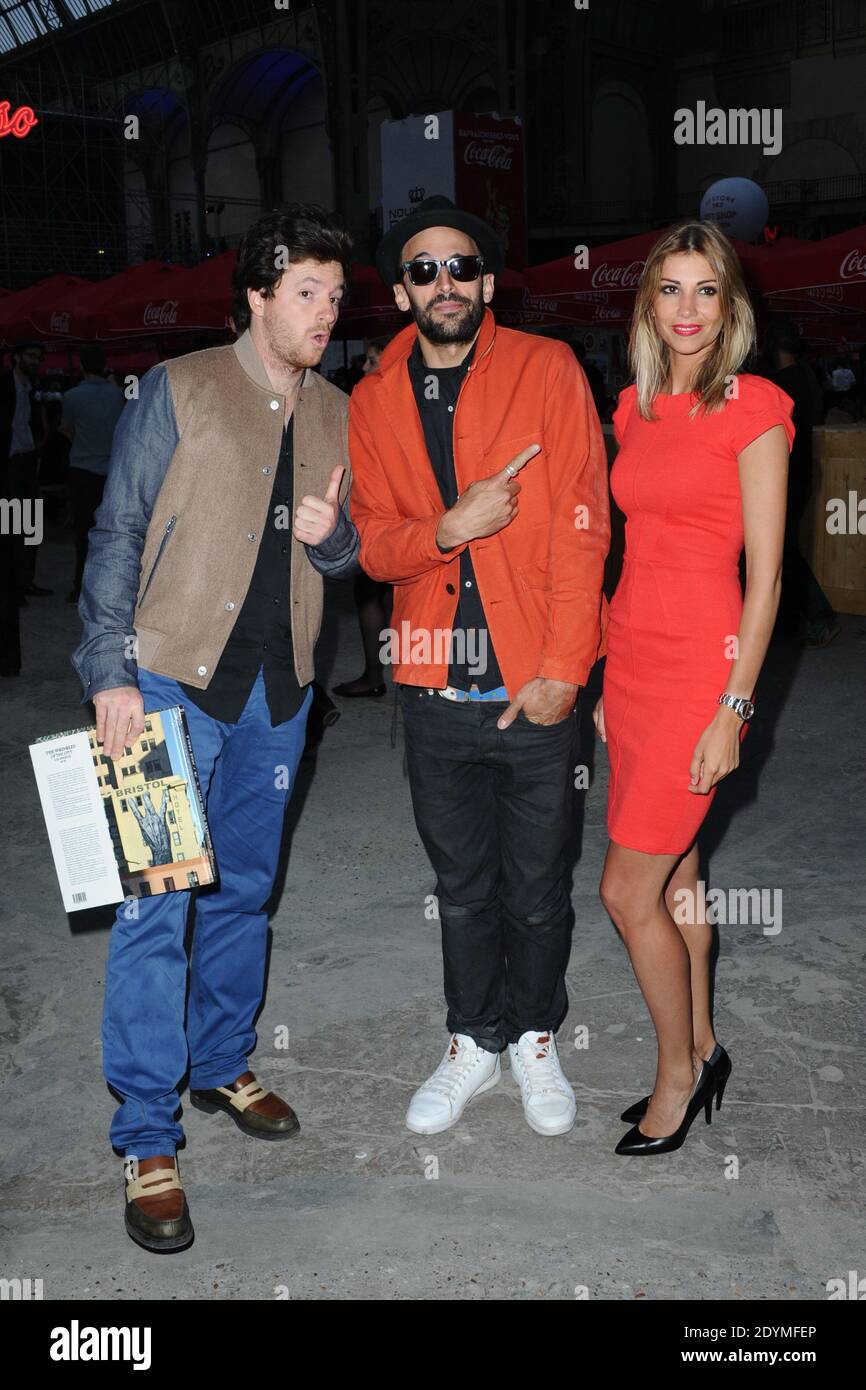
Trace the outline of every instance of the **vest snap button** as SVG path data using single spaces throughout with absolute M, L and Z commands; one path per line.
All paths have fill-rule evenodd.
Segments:
M 270 408 L 273 410 L 277 410 L 280 404 L 278 400 L 272 400 L 270 403 Z
M 203 676 L 207 674 L 207 667 L 201 664 L 197 669 L 197 673 L 199 676 Z
M 225 603 L 225 608 L 228 612 L 234 610 L 235 606 L 234 602 L 229 601 Z

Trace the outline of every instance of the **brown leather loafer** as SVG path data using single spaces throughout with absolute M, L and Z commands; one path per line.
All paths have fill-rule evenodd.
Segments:
M 278 1096 L 262 1087 L 251 1072 L 246 1072 L 229 1085 L 205 1090 L 190 1090 L 190 1102 L 196 1108 L 210 1115 L 222 1110 L 231 1117 L 242 1132 L 256 1138 L 268 1140 L 281 1140 L 291 1138 L 299 1132 L 300 1124 L 297 1116 L 290 1106 Z
M 195 1237 L 186 1200 L 173 1155 L 159 1155 L 137 1161 L 137 1176 L 130 1159 L 126 1159 L 127 1173 L 125 1221 L 126 1231 L 136 1243 L 153 1252 L 174 1252 L 187 1248 Z

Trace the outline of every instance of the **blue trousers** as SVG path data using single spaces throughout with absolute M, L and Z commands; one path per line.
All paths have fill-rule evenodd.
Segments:
M 178 1086 L 189 1064 L 191 1089 L 208 1089 L 227 1084 L 248 1069 L 247 1057 L 257 1042 L 253 1020 L 262 1001 L 268 920 L 263 908 L 271 893 L 277 865 L 285 809 L 303 750 L 312 686 L 296 717 L 272 729 L 261 668 L 238 723 L 217 722 L 186 698 L 175 680 L 138 668 L 145 713 L 177 704 L 184 704 L 217 862 L 220 883 L 196 890 L 195 922 L 189 961 L 183 944 L 190 893 L 178 890 L 120 905 L 110 938 L 102 1032 L 104 1076 L 122 1101 L 111 1122 L 110 1139 L 116 1150 L 142 1158 L 174 1153 L 184 1134 L 174 1117 L 179 1105 Z M 185 999 L 189 977 L 189 996 L 185 1019 Z

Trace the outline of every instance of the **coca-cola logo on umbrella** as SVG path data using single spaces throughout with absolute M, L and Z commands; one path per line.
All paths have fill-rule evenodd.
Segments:
M 512 150 L 502 144 L 496 144 L 475 140 L 469 140 L 464 148 L 464 162 L 469 165 L 480 165 L 491 169 L 510 170 L 512 166 Z
M 839 275 L 841 279 L 866 279 L 866 253 L 855 248 L 845 255 L 840 265 Z
M 555 298 L 544 298 L 540 296 L 532 294 L 529 290 L 523 289 L 521 304 L 526 308 L 544 311 L 552 313 L 557 311 L 558 303 Z
M 49 321 L 49 331 L 60 334 L 65 334 L 69 332 L 70 314 L 66 311 L 53 311 L 50 316 Z
M 635 260 L 626 265 L 611 265 L 607 262 L 603 262 L 593 270 L 591 282 L 594 288 L 604 286 L 622 289 L 636 289 L 645 264 L 645 260 Z
M 143 312 L 143 322 L 145 326 L 162 326 L 172 324 L 176 324 L 178 315 L 179 301 L 175 300 L 166 300 L 161 303 L 148 303 Z

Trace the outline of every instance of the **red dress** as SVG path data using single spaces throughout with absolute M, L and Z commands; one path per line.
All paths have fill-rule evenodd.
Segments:
M 611 472 L 611 492 L 626 517 L 626 549 L 622 574 L 611 605 L 603 695 L 609 763 L 608 832 L 612 841 L 629 848 L 656 854 L 682 853 L 689 849 L 716 791 L 704 796 L 689 791 L 689 768 L 698 739 L 718 711 L 718 697 L 726 688 L 743 605 L 738 563 L 744 540 L 737 454 L 775 424 L 783 424 L 790 446 L 794 436 L 791 397 L 763 377 L 738 375 L 739 393 L 718 413 L 688 417 L 695 398 L 688 393 L 656 396 L 652 411 L 659 419 L 647 422 L 637 414 L 634 385 L 622 390 L 612 424 L 620 447 Z

